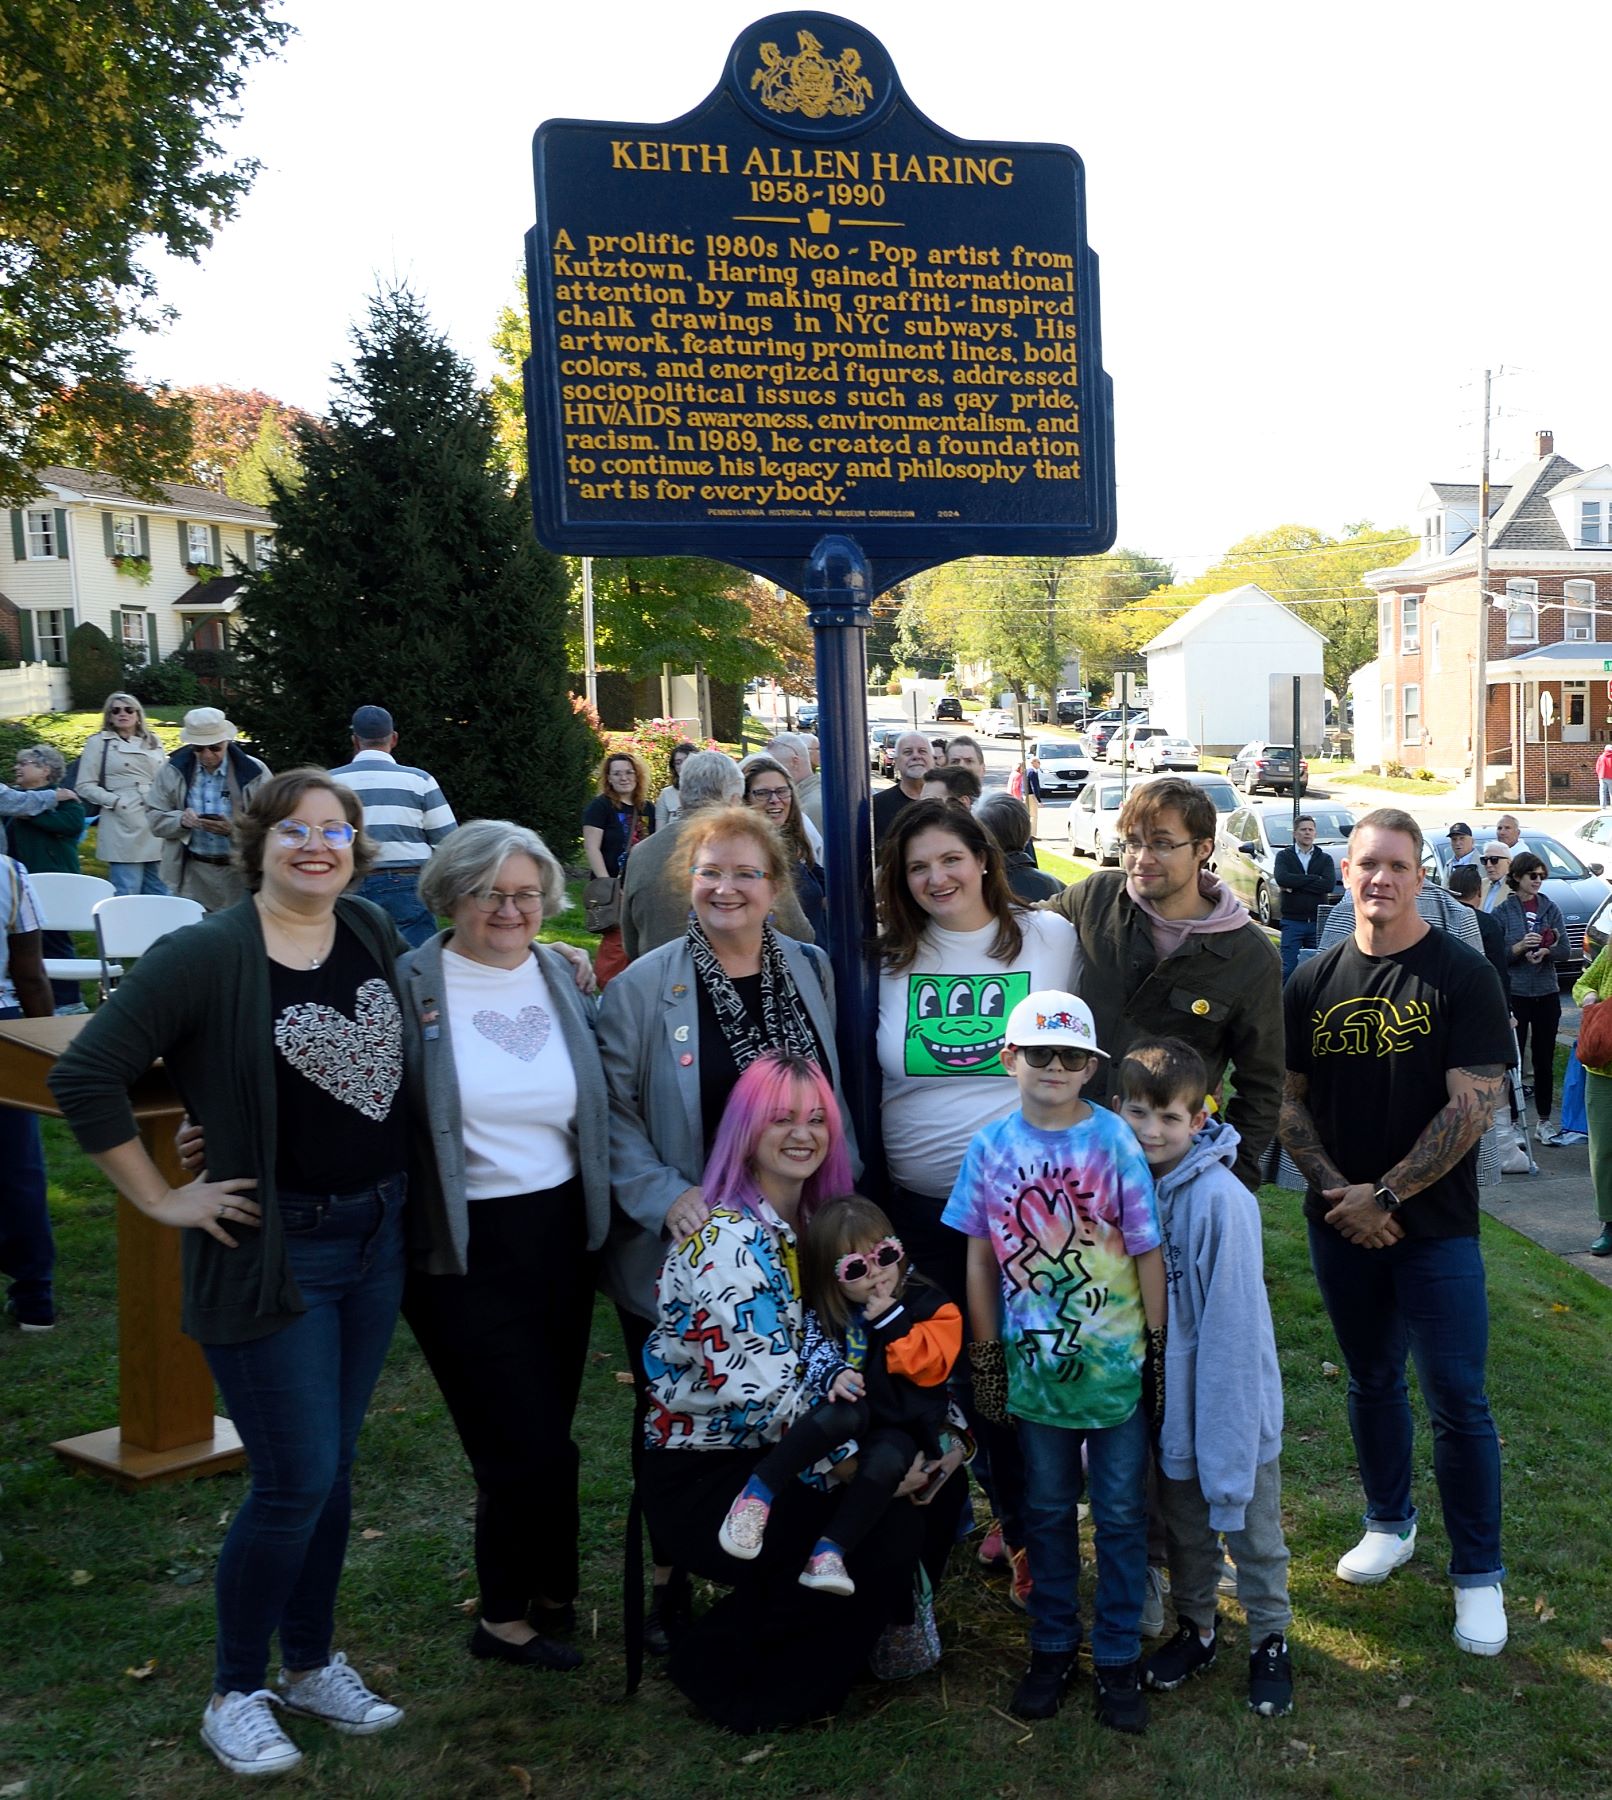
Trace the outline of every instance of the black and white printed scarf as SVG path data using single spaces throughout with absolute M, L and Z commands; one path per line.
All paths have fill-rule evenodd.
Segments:
M 769 923 L 763 927 L 761 966 L 762 1027 L 757 1027 L 697 920 L 691 917 L 685 937 L 697 977 L 712 1006 L 734 1064 L 741 1074 L 755 1059 L 771 1049 L 782 1049 L 793 1055 L 816 1062 L 819 1052 L 808 1012 L 785 959 L 776 931 Z

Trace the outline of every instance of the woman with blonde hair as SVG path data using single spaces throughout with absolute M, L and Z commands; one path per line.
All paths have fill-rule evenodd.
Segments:
M 620 932 L 621 885 L 627 858 L 635 844 L 655 830 L 655 811 L 648 798 L 649 778 L 645 764 L 634 752 L 619 749 L 607 752 L 599 767 L 598 792 L 583 811 L 583 849 L 594 883 L 614 883 L 614 893 L 607 901 L 599 890 L 587 893 L 590 927 L 600 930 L 600 942 L 594 965 L 601 989 L 628 964 Z
M 104 703 L 102 728 L 87 741 L 79 760 L 76 792 L 98 810 L 97 850 L 117 894 L 165 894 L 169 891 L 160 878 L 161 844 L 147 824 L 146 799 L 151 784 L 166 762 L 166 751 L 149 727 L 140 701 L 130 693 L 114 691 Z

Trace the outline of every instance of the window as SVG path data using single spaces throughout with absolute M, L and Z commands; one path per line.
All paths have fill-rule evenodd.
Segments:
M 1530 579 L 1516 579 L 1506 581 L 1506 640 L 1508 644 L 1530 644 L 1538 642 L 1538 582 Z
M 1586 547 L 1596 546 L 1612 542 L 1612 502 L 1603 502 L 1599 500 L 1583 500 L 1580 504 L 1580 545 Z
M 24 514 L 28 560 L 55 560 L 59 549 L 55 513 L 50 509 L 31 509 Z
M 1420 684 L 1405 684 L 1402 693 L 1403 721 L 1403 744 L 1408 745 L 1420 744 L 1421 737 Z
M 1586 683 L 1563 681 L 1559 716 L 1562 742 L 1588 742 L 1588 688 Z
M 1391 683 L 1383 686 L 1381 691 L 1382 703 L 1382 736 L 1385 745 L 1394 742 L 1395 730 L 1394 689 Z
M 112 515 L 112 547 L 114 555 L 136 556 L 140 554 L 139 518 L 133 514 L 119 513 Z
M 275 542 L 272 536 L 257 535 L 253 542 L 253 566 L 257 568 L 265 567 L 273 560 L 275 552 Z
M 1595 606 L 1596 590 L 1593 580 L 1575 579 L 1565 581 L 1563 585 L 1564 615 L 1563 641 L 1594 641 L 1596 634 Z
M 1392 596 L 1382 598 L 1379 607 L 1379 646 L 1380 654 L 1390 654 L 1393 648 L 1393 621 L 1394 613 Z
M 66 663 L 67 635 L 66 615 L 60 610 L 44 610 L 33 614 L 36 653 L 40 661 L 61 666 Z
M 149 660 L 149 647 L 147 635 L 147 616 L 144 612 L 126 610 L 121 613 L 121 641 L 123 649 L 138 653 L 142 661 Z
M 1426 559 L 1436 558 L 1441 552 L 1442 542 L 1439 515 L 1430 515 L 1424 519 L 1423 538 L 1423 554 Z
M 1420 652 L 1420 616 L 1422 601 L 1421 595 L 1405 595 L 1401 601 L 1401 650 L 1406 654 Z
M 186 529 L 186 560 L 190 565 L 211 564 L 212 558 L 212 530 L 207 524 L 188 523 Z

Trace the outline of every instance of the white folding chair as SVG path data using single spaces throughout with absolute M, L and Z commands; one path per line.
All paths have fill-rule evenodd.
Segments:
M 113 958 L 133 959 L 145 953 L 153 944 L 174 931 L 199 921 L 204 915 L 204 907 L 195 900 L 173 895 L 115 895 L 98 901 L 91 910 L 100 953 L 100 979 L 103 999 L 109 995 L 123 971 L 114 969 Z
M 28 879 L 40 906 L 42 927 L 45 931 L 92 932 L 95 928 L 92 910 L 99 901 L 115 896 L 112 884 L 103 878 L 67 872 L 32 873 Z M 100 958 L 61 957 L 44 959 L 45 976 L 52 981 L 75 982 L 100 979 L 103 970 Z

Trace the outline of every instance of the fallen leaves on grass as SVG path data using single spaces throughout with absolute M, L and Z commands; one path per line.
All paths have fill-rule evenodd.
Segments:
M 1406 1710 L 1415 1704 L 1416 1696 L 1409 1694 L 1402 1694 L 1397 1698 L 1396 1705 L 1397 1710 Z
M 1326 1380 L 1335 1380 L 1342 1372 L 1340 1366 L 1330 1361 L 1323 1361 L 1321 1365 L 1321 1373 Z
M 739 1759 L 741 1766 L 752 1765 L 760 1762 L 772 1753 L 773 1746 L 769 1744 L 747 1754 Z
M 478 1601 L 476 1596 L 456 1603 L 456 1609 L 467 1615 L 475 1614 L 478 1606 Z
M 531 1796 L 534 1791 L 533 1780 L 529 1772 L 524 1767 L 517 1765 L 509 1765 L 510 1773 L 515 1777 L 523 1795 Z
M 1548 1623 L 1556 1617 L 1556 1610 L 1548 1604 L 1546 1597 L 1542 1594 L 1536 1596 L 1533 1603 L 1533 1610 L 1540 1623 Z
M 1601 1639 L 1602 1647 L 1612 1654 L 1612 1636 L 1608 1636 Z
M 633 1376 L 630 1370 L 616 1370 L 614 1374 L 614 1379 L 618 1384 L 633 1385 Z
M 90 1584 L 93 1580 L 93 1576 L 88 1570 L 76 1569 L 70 1574 L 70 1584 L 76 1587 L 80 1587 Z
M 1550 1311 L 1555 1314 L 1565 1314 L 1570 1313 L 1574 1310 L 1571 1305 L 1557 1302 L 1551 1304 Z
M 150 1678 L 155 1672 L 157 1666 L 156 1659 L 152 1658 L 142 1665 L 126 1667 L 124 1671 L 125 1676 L 137 1681 L 142 1681 Z
M 362 1539 L 366 1541 L 372 1541 L 382 1538 L 386 1535 L 383 1529 L 372 1528 L 365 1528 L 360 1534 Z
M 0 1800 L 11 1800 L 24 1795 L 28 1792 L 29 1784 L 26 1778 L 0 1786 Z

